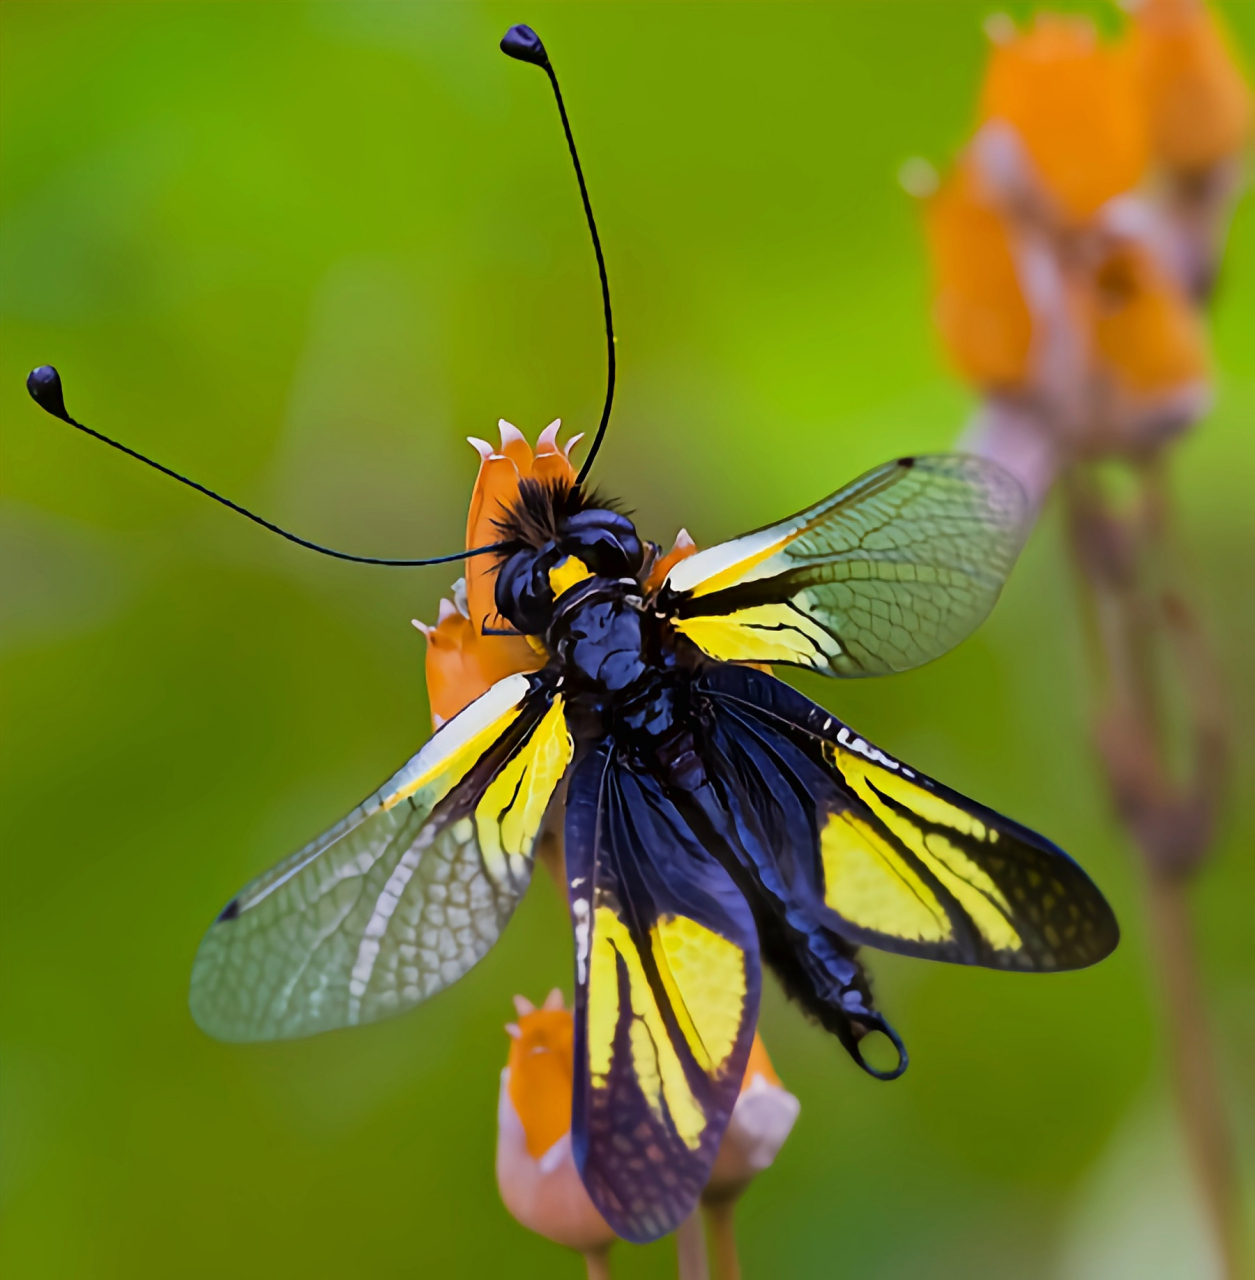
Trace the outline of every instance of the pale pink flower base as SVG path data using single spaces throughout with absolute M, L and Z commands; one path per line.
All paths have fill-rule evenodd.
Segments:
M 790 1133 L 800 1111 L 799 1100 L 782 1087 L 769 1082 L 761 1075 L 755 1075 L 739 1096 L 712 1170 L 705 1194 L 707 1200 L 716 1200 L 739 1193 L 754 1176 L 770 1167 Z
M 508 1093 L 509 1068 L 502 1070 L 498 1112 L 498 1139 L 496 1157 L 496 1173 L 501 1197 L 510 1213 L 525 1227 L 559 1244 L 584 1253 L 602 1249 L 617 1238 L 593 1204 L 574 1165 L 569 1131 L 538 1159 L 529 1154 L 523 1126 Z

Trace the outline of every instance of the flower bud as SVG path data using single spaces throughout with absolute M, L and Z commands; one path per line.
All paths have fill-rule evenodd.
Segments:
M 555 989 L 538 1010 L 522 997 L 515 997 L 518 1021 L 506 1027 L 512 1038 L 508 1064 L 501 1074 L 496 1171 L 499 1190 L 507 1209 L 521 1225 L 563 1246 L 586 1253 L 603 1249 L 616 1238 L 588 1196 L 573 1160 L 570 1131 L 573 1069 L 573 1018 L 563 1006 L 561 993 Z

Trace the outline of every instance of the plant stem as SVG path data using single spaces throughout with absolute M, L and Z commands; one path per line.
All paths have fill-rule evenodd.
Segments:
M 675 1232 L 677 1256 L 677 1268 L 679 1280 L 709 1280 L 705 1238 L 699 1209 L 695 1211 L 681 1223 Z
M 741 1280 L 741 1270 L 735 1235 L 734 1216 L 736 1200 L 732 1196 L 706 1204 L 706 1217 L 713 1257 L 713 1280 Z
M 1177 1106 L 1194 1170 L 1226 1280 L 1237 1280 L 1241 1273 L 1241 1208 L 1227 1119 L 1222 1104 L 1206 1015 L 1185 882 L 1150 870 L 1147 880 L 1147 903 L 1158 968 Z
M 611 1280 L 611 1272 L 609 1262 L 609 1245 L 585 1251 L 584 1256 L 586 1267 L 587 1280 Z
M 1184 577 L 1171 538 L 1170 506 L 1163 460 L 1155 460 L 1138 471 L 1139 501 L 1130 514 L 1115 512 L 1093 477 L 1075 470 L 1065 480 L 1069 526 L 1098 698 L 1095 734 L 1117 811 L 1139 853 L 1146 883 L 1149 932 L 1159 983 L 1179 1118 L 1225 1279 L 1238 1280 L 1241 1266 L 1240 1202 L 1232 1144 L 1206 1020 L 1205 1003 L 1186 888 L 1210 852 L 1228 757 L 1223 691 L 1201 628 L 1176 582 Z M 1175 777 L 1171 759 L 1166 661 L 1171 659 L 1177 690 L 1186 703 L 1188 726 L 1183 780 Z

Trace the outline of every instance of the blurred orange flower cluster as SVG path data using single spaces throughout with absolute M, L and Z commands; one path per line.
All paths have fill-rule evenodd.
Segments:
M 926 228 L 934 271 L 937 325 L 956 367 L 986 394 L 989 413 L 977 429 L 983 451 L 1010 466 L 1039 498 L 1063 464 L 1114 453 L 1137 456 L 1179 432 L 1198 417 L 1210 399 L 1208 347 L 1199 308 L 1210 287 L 1251 121 L 1250 95 L 1215 18 L 1200 0 L 1142 0 L 1119 39 L 1110 43 L 1082 16 L 1041 14 L 1023 31 L 1003 15 L 986 23 L 992 49 L 980 97 L 976 133 L 926 205 Z

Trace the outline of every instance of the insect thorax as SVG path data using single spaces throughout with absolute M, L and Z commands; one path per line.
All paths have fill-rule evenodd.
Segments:
M 645 605 L 643 579 L 656 548 L 641 541 L 631 520 L 598 495 L 586 495 L 577 487 L 543 485 L 524 480 L 518 499 L 499 526 L 509 546 L 499 567 L 494 595 L 501 618 L 521 632 L 541 638 L 572 696 L 618 709 L 654 703 L 667 661 L 665 631 Z

